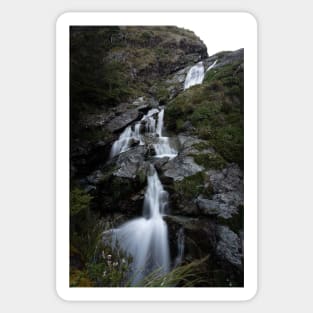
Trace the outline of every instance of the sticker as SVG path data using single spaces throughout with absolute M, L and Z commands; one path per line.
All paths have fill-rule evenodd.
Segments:
M 56 285 L 59 296 L 65 300 L 150 301 L 156 300 L 171 301 L 250 300 L 257 292 L 257 21 L 249 13 L 219 13 L 215 12 L 183 13 L 117 13 L 65 13 L 57 19 L 56 63 L 57 111 L 56 133 L 57 159 L 56 256 Z

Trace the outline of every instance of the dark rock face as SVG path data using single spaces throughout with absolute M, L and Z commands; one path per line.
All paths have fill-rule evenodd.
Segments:
M 169 226 L 169 230 L 170 244 L 172 248 L 171 250 L 175 251 L 177 242 L 176 239 L 176 235 L 179 229 L 183 229 L 184 235 L 184 253 L 183 260 L 190 261 L 196 258 L 202 258 L 211 253 L 215 250 L 216 244 L 215 224 L 211 221 L 207 219 L 191 218 L 183 216 L 166 216 L 165 219 Z
M 218 226 L 217 230 L 217 234 L 218 240 L 216 250 L 217 255 L 221 257 L 224 260 L 235 266 L 240 267 L 242 266 L 242 262 L 241 245 L 240 239 L 238 235 L 225 226 Z
M 144 146 L 138 146 L 125 152 L 120 154 L 116 162 L 117 168 L 112 175 L 119 177 L 126 178 L 135 179 L 139 172 L 145 177 L 148 166 L 148 163 L 145 162 L 145 155 L 148 149 Z
M 208 172 L 209 179 L 214 192 L 212 199 L 206 199 L 201 195 L 197 198 L 196 202 L 199 209 L 202 214 L 207 215 L 216 215 L 224 219 L 228 219 L 232 217 L 236 214 L 238 214 L 238 208 L 243 205 L 243 184 L 242 180 L 243 174 L 237 164 L 231 164 L 225 168 L 221 171 L 212 171 Z
M 185 156 L 181 155 L 179 155 L 179 156 L 173 159 L 164 164 L 162 168 L 164 175 L 165 176 L 171 178 L 175 181 L 179 181 L 183 179 L 185 177 L 191 176 L 203 170 L 203 167 L 200 166 L 195 163 L 192 157 Z
M 137 109 L 131 109 L 112 119 L 107 125 L 108 130 L 112 131 L 110 132 L 115 132 L 125 128 L 126 127 L 133 122 L 139 119 L 143 116 L 142 115 Z

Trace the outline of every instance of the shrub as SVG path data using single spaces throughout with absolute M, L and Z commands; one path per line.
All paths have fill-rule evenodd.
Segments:
M 182 181 L 178 181 L 174 183 L 174 188 L 177 193 L 183 196 L 186 200 L 191 200 L 201 193 L 204 187 L 204 177 L 202 172 L 200 172 L 188 177 L 185 177 Z
M 88 209 L 91 201 L 92 200 L 92 196 L 91 196 L 82 190 L 82 189 L 76 187 L 72 189 L 70 193 L 70 213 L 72 217 L 82 211 L 84 211 Z
M 204 153 L 200 154 L 195 154 L 191 156 L 193 156 L 196 163 L 203 166 L 207 169 L 221 169 L 225 167 L 226 163 L 224 159 L 219 155 L 217 154 L 207 153 Z

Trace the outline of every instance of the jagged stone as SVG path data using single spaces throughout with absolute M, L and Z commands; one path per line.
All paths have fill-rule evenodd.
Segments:
M 117 168 L 114 172 L 113 175 L 120 177 L 135 179 L 140 169 L 145 168 L 145 164 L 144 159 L 145 159 L 145 155 L 147 152 L 147 147 L 143 146 L 138 146 L 120 154 L 116 162 Z
M 164 176 L 172 178 L 174 181 L 178 181 L 183 180 L 185 176 L 186 177 L 191 176 L 203 170 L 204 168 L 195 163 L 193 158 L 188 156 L 180 155 L 175 158 L 166 162 L 162 168 L 164 172 Z
M 106 128 L 112 132 L 115 132 L 120 130 L 126 127 L 132 123 L 133 122 L 141 118 L 142 117 L 142 113 L 137 110 L 139 109 L 132 109 L 125 112 L 111 120 L 107 125 Z
M 217 238 L 218 238 L 216 250 L 217 255 L 222 259 L 227 261 L 233 265 L 239 267 L 243 266 L 242 265 L 242 259 L 241 244 L 239 236 L 231 230 L 226 226 L 219 225 L 217 228 Z
M 243 184 L 242 180 L 243 174 L 239 167 L 235 164 L 230 164 L 225 168 L 221 171 L 213 170 L 207 172 L 210 182 L 211 187 L 213 188 L 214 194 L 211 199 L 206 199 L 203 195 L 199 195 L 195 201 L 201 213 L 205 215 L 215 215 L 221 218 L 228 219 L 232 218 L 236 214 L 238 214 L 238 208 L 243 205 Z

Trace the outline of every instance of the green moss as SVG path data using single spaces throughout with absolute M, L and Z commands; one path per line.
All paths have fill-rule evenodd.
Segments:
M 163 101 L 163 103 L 167 102 L 167 101 L 169 97 L 169 92 L 167 88 L 162 84 L 159 84 L 155 86 L 155 95 L 159 102 L 162 103 Z
M 192 146 L 199 151 L 201 151 L 207 149 L 211 147 L 210 143 L 206 141 L 202 141 L 202 142 L 197 143 Z
M 207 83 L 211 81 L 215 77 L 216 71 L 213 69 L 212 69 L 206 73 L 204 79 L 204 83 Z
M 200 172 L 188 177 L 185 177 L 182 181 L 178 181 L 174 183 L 174 188 L 176 192 L 177 192 L 185 198 L 190 200 L 194 198 L 202 192 L 204 188 L 204 177 L 202 172 Z
M 193 156 L 196 163 L 203 166 L 207 169 L 221 169 L 225 167 L 226 163 L 226 162 L 221 156 L 217 154 L 208 153 L 205 153 L 201 154 L 195 154 L 191 156 Z
M 212 130 L 211 126 L 202 126 L 197 128 L 197 135 L 198 135 L 200 139 L 206 140 L 210 140 L 212 137 Z
M 226 125 L 217 129 L 214 133 L 214 137 L 212 141 L 214 148 L 227 160 L 231 162 L 237 162 L 242 168 L 244 159 L 244 143 L 243 132 L 243 128 L 237 125 L 227 124 Z
M 176 129 L 179 131 L 183 130 L 184 120 L 183 120 L 180 118 L 176 120 Z

